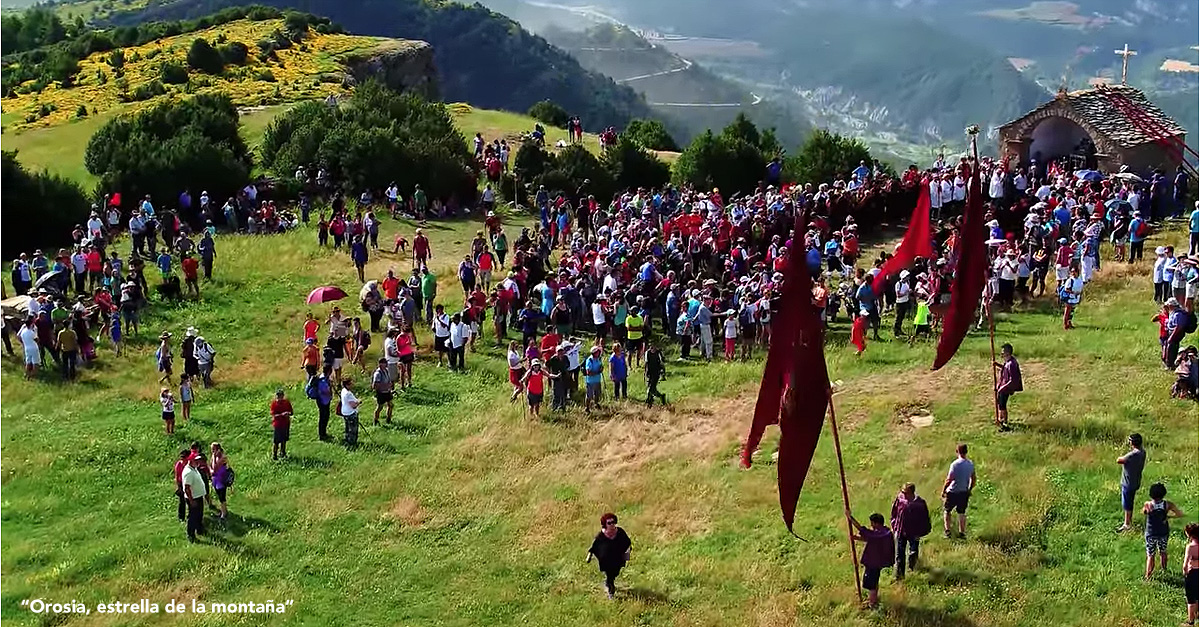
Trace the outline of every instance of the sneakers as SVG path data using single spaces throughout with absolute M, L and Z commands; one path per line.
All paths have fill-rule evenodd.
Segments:
M 951 539 L 952 536 L 950 531 L 945 529 L 944 534 L 944 538 L 947 539 Z
M 1116 533 L 1122 533 L 1130 531 L 1134 528 L 1128 525 L 1122 524 L 1116 527 Z

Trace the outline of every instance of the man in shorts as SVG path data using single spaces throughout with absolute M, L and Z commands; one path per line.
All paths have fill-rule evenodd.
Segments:
M 974 465 L 967 457 L 968 447 L 966 443 L 959 443 L 956 449 L 957 458 L 950 466 L 942 491 L 944 504 L 944 535 L 948 540 L 951 536 L 951 511 L 956 511 L 958 515 L 958 539 L 964 539 L 966 527 L 966 513 L 971 493 L 976 484 L 976 477 Z
M 450 328 L 451 322 L 449 317 L 445 312 L 443 304 L 436 305 L 434 314 L 431 320 L 431 326 L 434 336 L 434 348 L 438 356 L 438 366 L 441 367 L 447 354 L 450 337 Z
M 601 388 L 603 377 L 603 369 L 602 348 L 594 345 L 591 349 L 591 354 L 584 362 L 584 377 L 586 389 L 585 404 L 585 411 L 590 412 L 593 402 L 598 409 L 600 406 Z
M 372 385 L 377 403 L 374 418 L 374 424 L 378 426 L 381 411 L 386 405 L 387 411 L 386 421 L 391 424 L 392 420 L 394 388 L 395 382 L 387 359 L 379 358 L 378 367 L 373 374 Z

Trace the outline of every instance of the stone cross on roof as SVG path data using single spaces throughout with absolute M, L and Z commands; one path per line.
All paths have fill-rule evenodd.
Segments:
M 1128 44 L 1125 44 L 1122 50 L 1114 50 L 1114 53 L 1123 57 L 1122 64 L 1121 84 L 1123 85 L 1127 84 L 1127 75 L 1128 61 L 1130 56 L 1136 56 L 1138 52 L 1130 50 Z

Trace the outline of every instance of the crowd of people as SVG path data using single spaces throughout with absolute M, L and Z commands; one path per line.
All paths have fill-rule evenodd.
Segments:
M 1190 245 L 1187 254 L 1159 246 L 1152 261 L 1142 258 L 1153 220 L 1178 212 L 1179 189 L 1164 193 L 1161 173 L 1146 184 L 1133 177 L 1083 178 L 1056 162 L 1022 168 L 986 158 L 975 164 L 965 158 L 889 177 L 865 161 L 845 178 L 819 184 L 783 185 L 774 166 L 755 189 L 732 194 L 684 187 L 626 190 L 603 202 L 582 188 L 566 194 L 537 190 L 532 224 L 508 227 L 485 202 L 484 225 L 464 251 L 436 251 L 439 259 L 463 254 L 454 274 L 463 292 L 441 293 L 431 266 L 435 251 L 422 228 L 379 247 L 381 216 L 442 216 L 441 205 L 416 187 L 407 199 L 394 184 L 380 193 L 363 191 L 353 209 L 340 193 L 331 195 L 316 224 L 317 245 L 347 252 L 362 285 L 357 301 L 367 321 L 336 308 L 322 322 L 311 312 L 303 324 L 301 359 L 305 394 L 318 407 L 318 439 L 330 441 L 329 422 L 335 411 L 344 424 L 343 444 L 357 447 L 361 413 L 374 401 L 373 423 L 392 420 L 395 394 L 411 385 L 425 328 L 438 367 L 466 370 L 465 356 L 487 335 L 505 350 L 513 401 L 522 398 L 532 418 L 540 418 L 547 393 L 552 413 L 628 400 L 631 374 L 640 370 L 645 404 L 668 401 L 657 385 L 668 375 L 664 347 L 678 346 L 678 361 L 752 360 L 769 346 L 788 257 L 800 255 L 815 279 L 811 303 L 828 326 L 845 313 L 857 353 L 881 338 L 882 318 L 891 315 L 891 339 L 910 343 L 933 337 L 949 301 L 969 168 L 980 167 L 988 198 L 988 286 L 980 308 L 980 324 L 991 311 L 1050 296 L 1062 311 L 1064 332 L 1073 329 L 1088 285 L 1104 263 L 1142 264 L 1155 286 L 1163 366 L 1176 372 L 1172 395 L 1196 398 L 1197 350 L 1182 345 L 1196 327 L 1198 206 L 1189 216 Z M 130 254 L 122 260 L 111 244 L 123 218 L 119 199 L 107 199 L 52 262 L 40 251 L 13 261 L 12 284 L 19 294 L 32 293 L 28 316 L 17 331 L 29 377 L 49 353 L 69 380 L 77 364 L 94 358 L 97 339 L 105 336 L 119 352 L 123 332 L 138 333 L 139 313 L 148 303 L 147 259 L 160 271 L 154 287 L 165 298 L 185 297 L 174 268 L 181 268 L 188 293 L 199 297 L 199 271 L 210 280 L 216 255 L 212 205 L 205 193 L 195 208 L 185 190 L 176 212 L 156 212 L 148 196 L 129 212 Z M 897 578 L 916 566 L 920 539 L 930 531 L 929 511 L 911 483 L 904 485 L 892 508 L 890 526 L 876 513 L 865 526 L 852 521 L 864 543 L 865 586 L 876 604 L 880 569 L 894 564 Z M 925 187 L 934 213 L 933 258 L 921 259 L 899 274 L 875 281 L 890 253 L 865 257 L 860 232 L 907 215 Z M 211 444 L 211 462 L 196 443 L 175 465 L 180 514 L 191 538 L 203 532 L 203 506 L 216 491 L 222 519 L 232 474 L 219 443 Z M 157 353 L 165 431 L 174 433 L 176 399 L 187 421 L 197 380 L 209 387 L 215 350 L 192 328 L 178 347 L 185 364 L 175 397 L 172 334 L 163 332 Z M 252 234 L 273 232 L 309 222 L 314 198 L 302 198 L 299 217 L 243 190 L 224 207 L 225 222 Z M 965 536 L 967 503 L 977 477 L 963 444 L 942 488 L 945 537 Z M 629 539 L 607 513 L 588 555 L 599 558 L 610 597 L 616 576 L 629 557 Z M 998 374 L 997 427 L 1008 430 L 1008 399 L 1024 388 L 1011 346 L 1004 345 Z M 1154 558 L 1167 516 L 1179 513 L 1157 483 L 1147 504 L 1147 552 Z M 271 402 L 272 458 L 286 458 L 293 409 L 282 388 Z M 475 136 L 476 157 L 507 170 L 509 145 Z M 378 278 L 366 276 L 369 258 L 389 250 L 400 263 Z M 1196 561 L 1195 525 L 1189 526 L 1189 565 Z M 356 391 L 354 366 L 370 387 L 369 395 Z M 371 360 L 372 336 L 379 337 L 377 360 Z M 796 215 L 805 216 L 803 231 L 793 230 Z M 1123 492 L 1128 527 L 1132 501 Z M 73 287 L 78 297 L 74 306 L 65 298 Z

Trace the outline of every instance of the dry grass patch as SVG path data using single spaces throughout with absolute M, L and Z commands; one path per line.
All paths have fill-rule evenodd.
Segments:
M 419 527 L 423 525 L 428 518 L 428 514 L 422 507 L 418 499 L 408 495 L 404 495 L 393 501 L 386 512 L 385 517 L 399 522 L 406 527 Z

